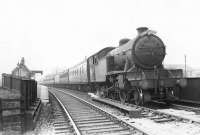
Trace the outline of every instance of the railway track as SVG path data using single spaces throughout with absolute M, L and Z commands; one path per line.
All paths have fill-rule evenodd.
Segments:
M 170 108 L 181 110 L 192 111 L 200 114 L 200 104 L 195 103 L 195 104 L 184 102 L 177 101 L 173 102 L 174 101 L 167 103 L 169 104 L 167 104 L 163 102 L 153 101 L 153 103 L 159 104 L 165 106 L 172 107 Z
M 200 124 L 200 108 L 198 107 L 192 107 L 183 105 L 175 104 L 176 103 L 172 104 L 171 102 L 170 106 L 166 107 L 166 104 L 161 102 L 154 102 L 158 105 L 158 104 L 162 106 L 160 110 L 158 106 L 157 107 L 154 106 L 153 108 L 151 107 L 137 106 L 133 104 L 127 103 L 124 104 L 131 107 L 138 107 L 136 108 L 141 109 L 141 116 L 139 117 L 142 117 L 150 119 L 158 123 L 161 123 L 173 121 L 181 121 Z M 184 116 L 163 111 L 161 110 L 169 109 L 171 108 L 172 109 L 177 109 L 185 111 L 190 111 L 194 112 L 197 117 L 197 118 L 192 117 L 188 116 Z M 121 103 L 120 102 L 120 101 L 109 99 L 107 99 L 113 102 Z M 164 108 L 166 109 L 163 109 Z
M 92 104 L 84 100 L 79 98 L 72 95 L 69 95 L 60 91 L 54 90 L 56 89 L 51 89 L 50 91 L 58 101 L 64 111 L 67 115 L 67 119 L 71 126 L 69 126 L 71 132 L 69 133 L 73 133 L 78 135 L 82 134 L 84 135 L 93 134 L 97 135 L 98 133 L 99 135 L 106 134 L 111 135 L 109 134 L 116 135 L 128 135 L 132 134 L 141 135 L 148 135 L 145 132 L 130 125 L 122 120 L 121 120 L 117 118 L 111 114 Z M 62 121 L 64 118 L 58 114 L 58 118 Z M 59 108 L 58 111 L 62 111 Z M 71 129 L 73 126 L 73 130 Z
M 69 134 L 67 135 L 73 134 L 71 135 L 75 134 L 75 132 L 73 126 L 71 124 L 69 119 L 65 113 L 65 112 L 62 107 L 60 103 L 59 102 L 58 100 L 57 102 L 56 96 L 55 98 L 53 94 L 50 94 L 50 99 L 53 110 L 52 109 L 53 115 L 53 120 L 54 134 L 60 135 Z
M 168 106 L 168 108 L 164 109 L 158 109 L 157 111 L 168 114 L 168 115 L 172 115 L 178 118 L 194 123 L 200 124 L 200 109 L 199 105 L 192 105 L 190 106 L 186 104 L 188 103 L 183 103 L 170 102 L 170 103 L 166 105 L 167 104 L 163 102 L 159 102 L 155 101 L 153 102 L 155 103 L 159 105 L 159 104 L 163 106 Z M 170 111 L 167 109 L 171 109 L 172 112 L 163 112 L 166 111 Z
M 189 111 L 193 111 L 199 113 L 200 115 L 200 107 L 193 107 L 185 105 L 175 104 L 177 103 L 171 103 L 173 104 L 169 104 L 174 108 L 181 109 Z

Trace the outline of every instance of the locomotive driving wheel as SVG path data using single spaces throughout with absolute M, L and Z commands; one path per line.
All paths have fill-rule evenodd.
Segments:
M 137 88 L 136 92 L 135 90 L 134 93 L 134 100 L 136 105 L 143 105 L 144 103 L 144 99 L 143 92 L 141 88 Z
M 120 101 L 124 104 L 127 100 L 127 92 L 123 90 L 120 90 L 119 95 Z
M 151 100 L 151 96 L 149 91 L 145 90 L 144 90 L 141 88 L 137 88 L 136 92 L 135 90 L 134 93 L 134 100 L 136 105 L 141 105 L 142 107 L 145 103 L 150 101 Z
M 180 100 L 180 95 L 181 87 L 180 86 L 176 86 L 174 91 L 176 92 L 174 92 L 175 98 L 176 100 Z

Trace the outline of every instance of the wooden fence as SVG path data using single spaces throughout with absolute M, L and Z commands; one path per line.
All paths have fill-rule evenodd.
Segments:
M 10 91 L 15 90 L 19 91 L 20 93 L 20 97 L 24 99 L 25 101 L 25 110 L 29 110 L 27 109 L 36 101 L 37 97 L 37 82 L 35 80 L 31 79 L 24 78 L 22 77 L 18 77 L 7 74 L 2 74 L 2 88 L 10 90 Z
M 31 105 L 32 107 L 37 99 L 37 83 L 35 80 L 26 78 L 13 76 L 8 74 L 2 74 L 2 88 L 7 89 L 12 92 L 13 91 L 19 91 L 20 95 L 21 96 L 17 99 L 0 99 L 0 130 L 3 130 L 3 126 L 4 127 L 8 126 L 4 124 L 10 119 L 12 122 L 12 118 L 10 117 L 14 117 L 15 120 L 20 118 L 22 121 L 21 123 L 24 125 L 21 125 L 22 131 L 22 133 L 25 129 L 26 125 L 26 117 L 25 112 L 29 109 Z M 13 112 L 17 110 L 20 112 L 19 115 L 11 114 L 13 115 L 6 116 L 5 117 L 4 112 L 8 111 L 12 111 L 13 109 Z

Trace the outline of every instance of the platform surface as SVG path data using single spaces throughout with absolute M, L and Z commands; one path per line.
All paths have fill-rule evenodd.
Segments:
M 107 104 L 122 110 L 128 112 L 129 116 L 132 117 L 136 117 L 134 116 L 138 117 L 138 115 L 139 115 L 141 110 L 135 107 L 131 107 L 124 104 L 119 103 L 115 102 L 114 102 L 111 100 L 103 98 L 94 98 L 93 96 L 92 100 L 97 101 L 102 103 Z

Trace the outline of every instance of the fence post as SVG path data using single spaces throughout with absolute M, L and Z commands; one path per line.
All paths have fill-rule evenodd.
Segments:
M 10 76 L 10 90 L 12 90 L 13 86 L 13 78 L 14 77 Z
M 34 86 L 35 98 L 35 102 L 37 99 L 37 83 L 34 79 Z
M 27 91 L 26 80 L 21 79 L 21 96 L 23 97 L 25 110 L 29 110 L 28 109 L 29 104 L 28 106 L 28 100 L 26 99 L 28 99 L 27 95 Z
M 28 106 L 30 106 L 31 105 L 30 92 L 29 80 L 26 80 L 26 84 L 27 88 L 26 90 L 27 94 L 27 98 Z
M 4 77 L 2 73 L 2 88 L 4 88 Z
M 1 112 L 3 112 L 2 108 L 3 110 L 2 105 L 2 99 L 0 97 L 0 131 L 3 131 L 3 113 Z
M 26 120 L 25 107 L 25 100 L 24 96 L 21 96 L 20 101 L 20 107 L 21 121 L 21 130 L 22 134 L 25 132 L 26 128 Z
M 31 81 L 31 85 L 32 89 L 31 87 L 32 91 L 32 101 L 34 104 L 35 100 L 34 97 L 35 99 L 34 95 L 35 97 L 34 92 L 34 83 L 32 79 Z
M 29 84 L 30 92 L 31 106 L 33 105 L 33 93 L 32 86 L 32 82 L 33 81 L 29 80 Z
M 26 109 L 27 110 L 28 110 L 30 105 L 28 104 L 30 104 L 29 97 L 29 90 L 27 80 L 22 81 L 24 82 L 24 94 L 25 92 L 24 96 L 25 95 Z
M 21 97 L 20 98 L 20 107 L 21 121 L 21 129 L 23 134 L 26 130 L 26 112 L 25 114 L 27 104 L 26 99 L 26 87 L 24 87 L 24 83 L 25 84 L 23 79 L 21 77 L 20 80 L 20 90 L 21 94 L 20 92 Z

